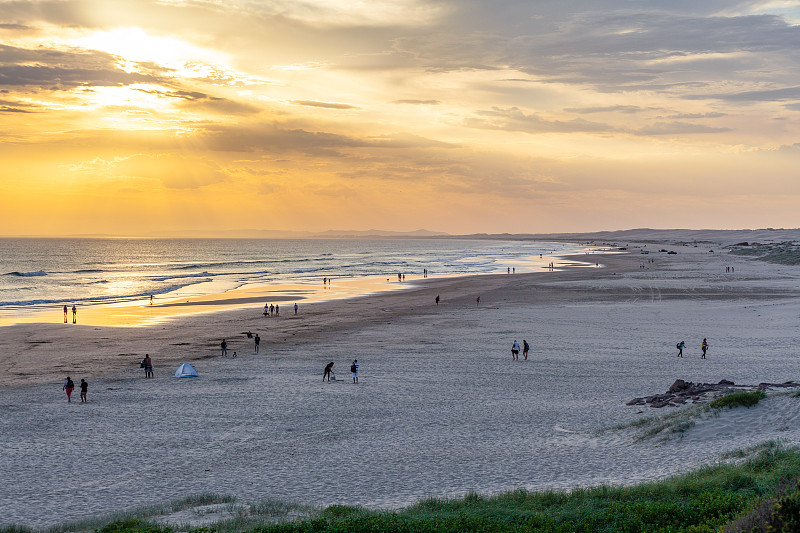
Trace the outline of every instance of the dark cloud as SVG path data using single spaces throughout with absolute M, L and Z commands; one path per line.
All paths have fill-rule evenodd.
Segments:
M 19 108 L 1 105 L 0 106 L 0 113 L 31 113 L 31 111 Z
M 118 68 L 114 57 L 107 53 L 88 51 L 64 51 L 48 49 L 29 50 L 0 44 L 0 86 L 33 86 L 62 89 L 83 86 L 115 86 L 147 82 L 155 82 L 159 79 L 154 76 L 126 72 Z
M 737 102 L 751 102 L 774 101 L 800 100 L 800 86 L 793 86 L 776 89 L 759 90 L 729 93 L 695 94 L 686 96 L 683 98 L 695 100 L 713 99 Z
M 315 107 L 334 109 L 359 109 L 358 107 L 349 104 L 333 103 L 316 101 L 306 100 L 293 100 L 289 102 L 295 105 Z
M 30 29 L 29 27 L 21 24 L 0 23 L 0 29 L 13 30 L 26 30 Z
M 199 108 L 218 113 L 227 114 L 257 114 L 261 109 L 251 105 L 219 97 L 215 97 L 205 93 L 197 91 L 175 90 L 136 89 L 142 92 L 158 96 L 163 98 L 180 100 L 182 107 Z
M 605 124 L 587 121 L 583 119 L 575 119 L 567 121 L 551 120 L 544 119 L 537 115 L 527 115 L 516 107 L 505 109 L 495 107 L 491 110 L 477 112 L 478 117 L 468 118 L 462 122 L 466 126 L 475 128 L 511 131 L 519 131 L 532 134 L 545 133 L 564 133 L 612 131 L 613 128 Z
M 338 151 L 347 148 L 370 146 L 368 142 L 356 138 L 327 132 L 313 132 L 300 129 L 285 129 L 276 125 L 241 126 L 209 125 L 199 135 L 201 141 L 210 149 L 220 151 L 260 152 L 281 154 L 292 153 L 303 153 L 314 156 L 339 158 L 343 155 Z

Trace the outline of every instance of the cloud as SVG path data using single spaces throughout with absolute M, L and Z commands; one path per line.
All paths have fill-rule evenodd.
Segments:
M 708 112 L 706 113 L 681 113 L 672 115 L 668 118 L 673 119 L 692 119 L 715 118 L 719 118 L 728 116 L 728 113 L 716 112 Z
M 0 104 L 0 113 L 31 113 L 32 111 L 27 110 L 15 107 L 8 106 Z
M 718 133 L 730 131 L 729 128 L 712 127 L 704 125 L 677 121 L 671 122 L 657 122 L 634 131 L 632 133 L 636 135 L 643 136 L 675 135 L 692 134 Z
M 4 45 L 0 45 L 0 86 L 34 86 L 63 89 L 81 86 L 114 86 L 140 83 L 157 82 L 156 76 L 125 72 L 118 67 L 113 56 L 101 52 L 85 51 L 66 51 L 51 49 L 43 49 L 31 50 Z
M 583 119 L 576 119 L 565 121 L 544 119 L 537 115 L 527 115 L 516 107 L 505 109 L 496 107 L 491 110 L 477 112 L 478 117 L 467 118 L 461 122 L 466 126 L 474 128 L 513 131 L 519 131 L 532 134 L 547 133 L 566 133 L 610 131 L 614 129 L 605 124 L 587 121 Z
M 344 148 L 362 147 L 370 145 L 365 141 L 357 138 L 339 134 L 324 132 L 313 132 L 298 128 L 292 129 L 281 127 L 275 124 L 251 125 L 236 125 L 212 124 L 204 127 L 198 135 L 201 142 L 211 150 L 220 151 L 248 152 L 250 151 L 281 154 L 290 153 L 339 158 L 342 154 L 338 151 Z
M 254 114 L 262 111 L 258 107 L 224 98 L 212 96 L 203 92 L 196 91 L 176 90 L 162 90 L 137 88 L 138 91 L 169 99 L 173 99 L 181 101 L 183 107 L 198 108 L 224 114 Z
M 641 107 L 632 105 L 616 105 L 612 106 L 593 107 L 573 108 L 565 108 L 564 111 L 568 112 L 572 112 L 580 114 L 587 114 L 611 112 L 618 112 L 628 114 L 638 113 L 644 110 Z
M 438 100 L 429 99 L 431 100 L 404 99 L 396 100 L 391 103 L 397 104 L 420 105 L 439 105 L 441 102 Z
M 728 93 L 694 94 L 685 96 L 684 98 L 694 100 L 714 99 L 737 102 L 752 102 L 775 101 L 800 100 L 800 86 L 793 86 L 785 88 L 757 90 Z
M 26 30 L 30 29 L 29 27 L 21 24 L 1 23 L 0 24 L 0 29 L 13 30 Z
M 296 105 L 315 107 L 333 109 L 359 109 L 358 107 L 349 104 L 333 103 L 316 101 L 306 100 L 293 100 L 289 103 Z

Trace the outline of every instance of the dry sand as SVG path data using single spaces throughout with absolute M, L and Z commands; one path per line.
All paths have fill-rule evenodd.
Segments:
M 754 408 L 733 410 L 700 421 L 678 439 L 638 441 L 632 431 L 595 432 L 661 411 L 624 405 L 629 399 L 663 392 L 675 380 L 750 383 L 798 380 L 797 347 L 800 340 L 800 269 L 729 255 L 724 249 L 670 245 L 678 254 L 627 252 L 574 258 L 602 264 L 534 274 L 496 275 L 417 281 L 417 288 L 359 298 L 303 305 L 295 317 L 287 305 L 280 318 L 263 318 L 261 307 L 189 316 L 142 329 L 29 323 L 0 329 L 0 344 L 6 371 L 0 378 L 0 449 L 0 522 L 41 526 L 208 491 L 231 494 L 245 501 L 274 498 L 309 504 L 349 503 L 375 507 L 398 507 L 428 496 L 460 495 L 471 490 L 487 493 L 516 488 L 565 488 L 602 483 L 628 483 L 659 478 L 719 460 L 720 454 L 773 439 L 800 444 L 800 398 L 771 396 Z M 67 403 L 60 384 L 66 375 L 90 381 L 88 404 Z M 192 360 L 202 377 L 181 381 L 170 377 L 180 361 Z M 511 361 L 511 342 L 525 338 L 533 347 L 527 361 Z M 137 363 L 148 352 L 154 358 L 156 378 L 146 381 Z M 334 360 L 337 382 L 321 383 L 322 368 Z M 348 369 L 354 357 L 361 363 L 360 384 L 353 385 Z M 254 356 L 246 330 L 261 334 L 261 353 Z M 238 358 L 219 358 L 219 342 L 224 337 Z M 700 343 L 705 336 L 711 345 L 707 360 L 700 360 Z M 675 342 L 686 340 L 685 359 L 676 358 Z

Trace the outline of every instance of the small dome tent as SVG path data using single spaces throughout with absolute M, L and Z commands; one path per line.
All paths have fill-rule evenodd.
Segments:
M 182 363 L 177 369 L 173 377 L 178 378 L 195 377 L 199 377 L 198 373 L 192 365 L 188 363 Z

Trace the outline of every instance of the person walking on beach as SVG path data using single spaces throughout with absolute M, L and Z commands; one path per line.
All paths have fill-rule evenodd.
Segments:
M 294 303 L 294 314 L 297 315 L 298 311 L 298 304 L 296 303 Z
M 68 375 L 62 387 L 66 394 L 68 399 L 68 403 L 71 403 L 71 395 L 74 389 L 74 384 L 70 377 Z
M 80 399 L 81 403 L 86 403 L 87 401 L 87 397 L 88 383 L 82 377 L 80 385 Z
M 66 304 L 65 304 L 63 308 L 64 318 L 64 323 L 67 323 L 68 321 L 68 308 Z
M 72 310 L 72 323 L 75 324 L 76 324 L 76 316 L 77 310 L 75 305 L 73 303 Z
M 222 357 L 227 357 L 227 343 L 225 339 L 223 339 L 220 346 L 221 346 L 221 353 Z
M 437 293 L 437 296 L 435 298 L 436 305 L 438 306 L 438 305 L 440 301 L 440 297 Z
M 325 367 L 323 377 L 323 381 L 325 381 L 326 377 L 329 382 L 330 382 L 332 373 L 332 367 L 334 366 L 334 362 L 329 362 Z
M 709 346 L 706 338 L 704 338 L 701 345 L 702 353 L 701 359 L 705 359 L 706 357 L 706 353 L 708 349 Z
M 145 377 L 148 378 L 153 378 L 153 366 L 151 357 L 147 353 L 143 361 L 145 372 Z
M 480 296 L 478 296 L 476 300 L 476 307 L 479 307 L 480 303 Z
M 275 316 L 279 316 L 279 306 L 277 303 L 275 306 Z
M 359 365 L 357 361 L 355 359 L 351 365 L 351 371 L 353 379 L 353 383 L 358 383 L 358 373 Z
M 259 353 L 260 343 L 260 336 L 257 334 L 256 333 L 254 340 L 254 353 L 257 354 Z
M 683 357 L 683 349 L 685 346 L 685 341 L 680 341 L 676 346 L 679 351 L 678 356 L 679 357 Z
M 270 304 L 270 316 L 272 316 L 274 312 L 275 307 L 274 304 Z
M 527 360 L 528 352 L 530 347 L 529 346 L 529 345 L 525 339 L 523 339 L 523 352 L 524 360 Z
M 267 303 L 265 303 L 263 314 L 264 316 L 268 316 L 269 314 L 269 304 Z
M 511 348 L 512 356 L 512 360 L 518 360 L 519 349 L 519 345 L 517 341 L 518 340 L 515 340 L 512 345 L 512 350 Z

